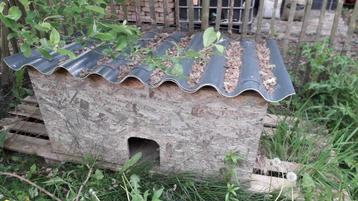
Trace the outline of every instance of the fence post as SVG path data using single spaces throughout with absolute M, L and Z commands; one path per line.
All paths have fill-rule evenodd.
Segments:
M 233 20 L 233 14 L 234 0 L 229 0 L 230 3 L 229 8 L 228 24 L 228 33 L 231 34 L 232 34 Z
M 193 0 L 187 0 L 188 12 L 188 17 L 189 23 L 188 21 L 189 27 L 189 32 L 193 32 L 194 30 L 194 11 Z
M 289 43 L 289 39 L 292 25 L 292 21 L 293 22 L 296 10 L 296 0 L 292 0 L 290 6 L 289 15 L 287 25 L 287 27 L 284 40 L 283 49 L 283 51 L 284 59 L 287 55 L 288 47 Z
M 337 8 L 336 9 L 334 18 L 333 23 L 331 30 L 330 37 L 329 42 L 330 40 L 330 45 L 331 47 L 334 43 L 334 41 L 336 34 L 337 30 L 339 21 L 341 14 L 343 6 L 343 0 L 338 0 Z
M 255 39 L 257 40 L 259 35 L 261 32 L 262 24 L 263 16 L 264 0 L 260 0 L 259 3 L 258 13 L 257 22 L 257 26 Z
M 221 22 L 222 8 L 222 0 L 218 0 L 217 3 L 216 17 L 215 26 L 215 30 L 218 31 L 219 31 Z
M 180 30 L 180 16 L 179 11 L 180 13 L 179 2 L 181 0 L 175 0 L 175 17 L 176 29 L 179 30 Z
M 156 19 L 155 3 L 154 0 L 149 0 L 149 5 L 150 13 L 151 23 L 152 27 L 156 27 L 157 24 Z
M 345 43 L 345 51 L 350 52 L 351 50 L 351 46 L 352 36 L 353 36 L 356 25 L 356 23 L 358 15 L 358 2 L 356 2 L 354 8 L 350 21 L 347 33 L 347 37 Z
M 248 30 L 248 24 L 250 11 L 251 5 L 251 1 L 253 0 L 246 0 L 245 3 L 244 17 L 242 29 L 242 38 L 245 38 L 247 34 Z
M 142 25 L 141 18 L 141 5 L 140 0 L 135 0 L 135 9 L 136 23 L 139 27 L 140 26 Z
M 169 27 L 168 16 L 167 17 L 168 13 L 168 0 L 163 0 L 163 13 L 164 17 L 163 15 L 164 24 L 165 28 Z
M 274 2 L 274 6 L 271 19 L 270 24 L 270 36 L 272 37 L 274 36 L 275 26 L 276 11 L 277 9 L 278 0 L 275 0 Z
M 208 28 L 209 24 L 209 11 L 210 1 L 208 0 L 202 0 L 202 4 L 201 21 L 201 29 L 204 30 Z
M 323 22 L 325 15 L 327 4 L 327 0 L 323 0 L 322 7 L 320 11 L 320 15 L 318 24 L 316 34 L 316 40 L 318 41 L 320 38 L 322 28 L 323 24 Z

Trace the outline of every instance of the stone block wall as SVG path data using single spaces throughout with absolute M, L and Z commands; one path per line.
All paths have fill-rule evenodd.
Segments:
M 30 77 L 34 88 L 51 142 L 53 150 L 59 153 L 77 156 L 91 154 L 103 161 L 119 164 L 123 164 L 130 157 L 128 141 L 131 137 L 153 140 L 159 145 L 159 170 L 165 172 L 188 171 L 201 174 L 218 175 L 224 166 L 224 156 L 230 152 L 237 152 L 245 158 L 239 169 L 240 175 L 247 177 L 251 174 L 257 153 L 258 145 L 263 126 L 263 121 L 267 108 L 267 104 L 256 92 L 247 92 L 234 98 L 227 98 L 220 95 L 213 88 L 203 88 L 197 92 L 192 94 L 184 92 L 176 85 L 172 83 L 166 83 L 155 89 L 149 89 L 135 79 L 127 79 L 123 84 L 112 84 L 102 78 L 94 76 L 82 80 L 72 77 L 69 73 L 59 71 L 50 76 L 43 75 L 34 70 L 29 70 Z

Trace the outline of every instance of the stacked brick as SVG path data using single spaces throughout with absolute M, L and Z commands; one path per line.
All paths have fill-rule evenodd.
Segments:
M 121 5 L 115 5 L 114 10 L 115 8 L 116 15 L 120 18 L 118 19 L 122 20 L 126 19 L 125 12 L 125 8 L 124 8 L 126 5 L 127 13 L 127 20 L 133 22 L 137 21 L 136 20 L 136 12 L 135 1 L 129 1 Z M 140 16 L 141 22 L 146 22 L 150 23 L 152 22 L 151 15 L 150 10 L 151 12 L 150 1 L 148 0 L 141 0 L 140 3 Z M 156 22 L 159 23 L 165 23 L 164 18 L 164 4 L 163 0 L 154 0 L 154 7 L 156 18 Z M 174 0 L 168 0 L 168 15 L 166 16 L 168 24 L 174 24 L 175 22 L 175 7 Z

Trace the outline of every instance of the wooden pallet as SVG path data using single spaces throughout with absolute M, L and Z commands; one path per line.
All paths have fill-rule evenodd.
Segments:
M 14 110 L 8 112 L 10 117 L 0 120 L 0 130 L 5 130 L 7 134 L 7 138 L 4 145 L 5 149 L 22 153 L 40 156 L 47 160 L 54 161 L 60 161 L 83 162 L 82 157 L 71 156 L 63 154 L 55 153 L 52 150 L 48 135 L 35 97 L 33 96 L 29 96 L 24 99 L 22 103 L 17 106 Z M 278 176 L 272 176 L 272 174 L 277 175 L 283 175 L 290 171 L 297 172 L 299 165 L 294 163 L 282 162 L 282 167 L 279 169 L 272 165 L 272 160 L 261 157 L 256 163 L 254 168 L 255 172 L 252 176 L 250 185 L 250 189 L 254 192 L 270 192 L 275 190 L 279 190 L 282 186 L 288 187 L 296 185 L 287 180 Z M 273 135 L 278 122 L 286 118 L 282 116 L 272 115 L 268 114 L 264 119 L 264 125 L 266 134 Z M 118 170 L 119 166 L 115 164 L 106 162 L 99 162 L 99 166 L 109 169 Z

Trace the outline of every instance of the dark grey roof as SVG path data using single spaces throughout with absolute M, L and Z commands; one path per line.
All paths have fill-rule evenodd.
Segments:
M 193 93 L 205 86 L 209 86 L 213 87 L 222 95 L 228 97 L 234 97 L 239 95 L 243 92 L 252 90 L 257 92 L 266 100 L 270 102 L 277 102 L 295 93 L 293 86 L 279 50 L 276 41 L 272 40 L 267 40 L 267 46 L 271 52 L 271 63 L 275 65 L 273 72 L 277 79 L 277 84 L 273 92 L 269 93 L 264 86 L 259 71 L 258 59 L 256 53 L 256 45 L 255 41 L 249 40 L 240 41 L 243 52 L 243 59 L 240 72 L 239 82 L 236 88 L 233 92 L 229 93 L 224 89 L 224 84 L 225 64 L 226 60 L 225 55 L 221 55 L 213 54 L 199 83 L 194 86 L 188 84 L 188 79 L 193 63 L 193 59 L 185 59 L 181 61 L 184 71 L 184 76 L 177 77 L 165 75 L 161 82 L 152 87 L 149 83 L 152 71 L 149 67 L 144 64 L 140 64 L 134 67 L 128 75 L 120 79 L 118 75 L 122 72 L 119 66 L 126 64 L 126 57 L 122 55 L 115 59 L 108 65 L 102 65 L 98 66 L 97 62 L 103 57 L 100 53 L 101 46 L 87 52 L 72 60 L 65 58 L 65 56 L 54 53 L 51 59 L 44 58 L 36 51 L 32 51 L 32 56 L 27 58 L 20 54 L 16 54 L 3 59 L 9 67 L 16 71 L 24 67 L 29 66 L 33 67 L 43 74 L 49 75 L 55 72 L 59 68 L 63 68 L 76 78 L 83 79 L 89 75 L 96 74 L 102 77 L 112 83 L 120 83 L 130 76 L 139 79 L 143 84 L 154 88 L 167 81 L 171 81 L 175 83 L 185 92 Z M 186 34 L 181 32 L 174 32 L 157 47 L 154 54 L 161 55 L 174 44 L 170 41 L 178 41 Z M 197 50 L 202 48 L 202 33 L 197 33 L 192 38 L 189 48 Z M 146 32 L 141 41 L 142 43 L 155 36 L 156 32 Z M 81 48 L 80 44 L 70 44 L 65 48 L 73 50 Z M 231 40 L 226 36 L 223 43 L 226 47 Z M 84 77 L 80 73 L 84 71 L 90 73 Z M 68 60 L 63 62 L 64 58 Z

